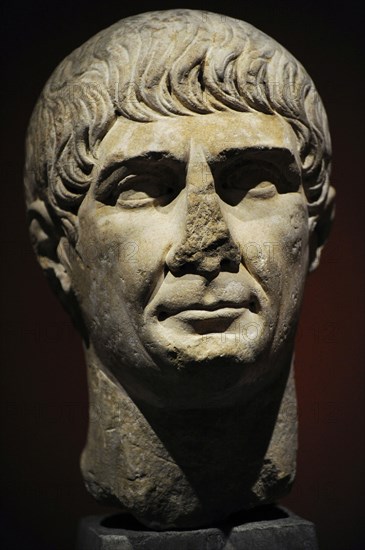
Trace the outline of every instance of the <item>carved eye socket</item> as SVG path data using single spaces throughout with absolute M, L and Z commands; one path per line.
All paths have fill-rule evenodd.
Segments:
M 155 175 L 137 175 L 131 174 L 118 183 L 115 193 L 113 193 L 114 199 L 111 204 L 118 205 L 122 207 L 131 208 L 140 207 L 150 205 L 166 205 L 174 199 L 178 192 L 171 183 L 167 181 L 162 177 L 160 178 Z
M 259 166 L 251 164 L 247 164 L 236 167 L 231 167 L 228 174 L 225 175 L 221 184 L 221 198 L 230 204 L 235 205 L 242 201 L 245 197 L 253 199 L 268 199 L 275 196 L 278 192 L 280 181 L 278 175 L 275 170 L 267 166 Z

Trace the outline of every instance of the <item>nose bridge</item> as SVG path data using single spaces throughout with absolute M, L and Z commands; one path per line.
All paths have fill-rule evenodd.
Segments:
M 199 250 L 203 251 L 219 245 L 222 241 L 228 237 L 228 229 L 222 214 L 218 196 L 215 192 L 214 179 L 205 155 L 201 147 L 193 142 L 191 142 L 189 159 L 187 167 L 186 180 L 187 204 L 186 231 L 186 244 L 190 244 L 195 243 L 194 250 L 198 247 Z
M 203 150 L 200 146 L 191 141 L 186 174 L 186 212 L 185 235 L 183 241 L 174 252 L 169 264 L 170 270 L 177 270 L 194 271 L 200 274 L 210 273 L 219 271 L 223 262 L 233 271 L 237 271 L 241 258 L 239 250 L 233 241 L 222 213 L 218 196 L 215 191 L 214 179 Z
M 213 176 L 206 158 L 206 156 L 201 146 L 196 144 L 192 139 L 190 143 L 189 157 L 187 165 L 186 178 L 187 196 L 192 198 L 194 194 L 210 194 L 215 193 L 214 181 Z

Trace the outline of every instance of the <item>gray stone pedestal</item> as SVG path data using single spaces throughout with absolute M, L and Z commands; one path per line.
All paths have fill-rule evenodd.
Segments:
M 253 511 L 248 513 L 235 515 L 228 520 L 209 528 L 186 531 L 167 531 L 159 532 L 148 530 L 131 517 L 121 514 L 113 516 L 92 516 L 82 519 L 80 523 L 76 550 L 253 550 L 318 550 L 314 524 L 295 515 L 285 508 L 272 506 Z

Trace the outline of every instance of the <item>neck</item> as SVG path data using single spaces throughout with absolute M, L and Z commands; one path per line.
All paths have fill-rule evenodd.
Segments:
M 103 369 L 95 353 L 90 349 L 86 353 L 88 367 L 90 410 L 88 440 L 82 456 L 82 469 L 85 481 L 91 493 L 100 501 L 121 507 L 152 528 L 167 528 L 205 525 L 234 512 L 274 501 L 288 492 L 295 475 L 295 466 L 297 427 L 293 363 L 286 366 L 280 379 L 258 396 L 248 402 L 220 409 L 168 410 L 133 401 L 118 382 Z

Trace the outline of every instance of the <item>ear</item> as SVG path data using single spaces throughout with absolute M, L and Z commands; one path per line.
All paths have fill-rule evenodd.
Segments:
M 67 248 L 66 242 L 68 242 L 66 238 L 57 236 L 55 227 L 44 202 L 38 199 L 29 205 L 28 212 L 29 226 L 31 241 L 39 262 L 57 295 L 61 293 L 66 296 L 70 293 L 71 287 L 70 266 L 65 248 Z
M 68 239 L 64 236 L 60 237 L 51 218 L 45 203 L 39 199 L 28 205 L 28 212 L 29 226 L 31 241 L 39 262 L 52 288 L 71 317 L 76 327 L 80 332 L 87 345 L 88 343 L 88 334 L 82 318 L 78 303 L 72 288 L 72 280 L 71 276 L 72 272 L 69 260 L 71 246 Z
M 328 238 L 335 214 L 335 196 L 336 194 L 334 188 L 330 186 L 328 192 L 324 208 L 320 216 L 316 219 L 310 217 L 310 253 L 309 272 L 313 271 L 318 267 L 323 247 Z

